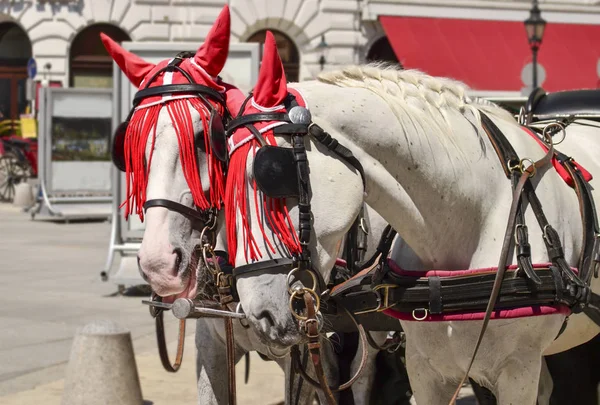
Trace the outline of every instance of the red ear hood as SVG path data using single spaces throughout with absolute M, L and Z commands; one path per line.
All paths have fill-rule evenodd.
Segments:
M 264 52 L 258 79 L 254 91 L 254 101 L 259 105 L 263 107 L 272 107 L 281 104 L 287 95 L 288 91 L 287 84 L 282 62 L 277 49 L 275 38 L 271 32 L 267 30 L 264 46 Z
M 155 65 L 142 59 L 138 56 L 128 51 L 123 48 L 109 37 L 103 33 L 99 33 L 103 43 L 109 54 L 133 84 L 137 87 L 139 87 L 142 81 L 150 72 L 155 66 Z
M 206 71 L 210 76 L 215 77 L 220 73 L 224 66 L 228 56 L 230 37 L 230 13 L 228 5 L 225 5 L 208 34 L 205 40 L 196 53 L 193 60 Z

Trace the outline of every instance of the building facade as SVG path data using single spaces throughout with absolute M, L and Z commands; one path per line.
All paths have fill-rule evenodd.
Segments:
M 223 5 L 227 3 L 232 10 L 232 42 L 263 41 L 266 29 L 274 31 L 289 80 L 295 81 L 313 78 L 323 69 L 375 60 L 398 62 L 406 68 L 418 68 L 432 74 L 454 77 L 481 91 L 516 93 L 525 85 L 519 76 L 531 59 L 523 22 L 529 14 L 530 2 L 517 0 L 173 0 L 0 0 L 0 110 L 5 117 L 19 114 L 26 103 L 24 99 L 27 60 L 33 56 L 37 63 L 36 81 L 55 86 L 111 87 L 111 61 L 101 45 L 98 33 L 105 32 L 117 41 L 185 41 L 195 48 L 201 43 Z M 567 87 L 596 87 L 600 78 L 600 0 L 552 0 L 540 2 L 543 17 L 548 21 L 547 34 L 540 50 L 540 60 L 552 90 Z M 582 76 L 586 78 L 570 84 L 553 76 Z M 573 60 L 556 68 L 548 66 L 556 59 Z M 510 67 L 502 68 L 503 61 L 510 61 Z M 590 79 L 589 69 L 596 70 Z M 548 45 L 560 41 L 560 46 Z M 597 64 L 590 68 L 590 60 Z

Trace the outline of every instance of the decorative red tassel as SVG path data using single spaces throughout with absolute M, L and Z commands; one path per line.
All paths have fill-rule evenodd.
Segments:
M 156 138 L 156 130 L 160 112 L 164 105 L 167 110 L 174 127 L 179 147 L 179 156 L 184 176 L 189 186 L 195 206 L 200 209 L 207 209 L 211 207 L 221 208 L 224 195 L 224 176 L 221 164 L 213 155 L 208 138 L 210 110 L 200 99 L 195 98 L 168 100 L 163 104 L 137 109 L 130 120 L 125 138 L 124 153 L 126 168 L 126 200 L 120 205 L 125 207 L 125 219 L 134 212 L 139 216 L 141 221 L 144 221 L 143 206 L 146 200 L 146 192 L 148 180 Z M 192 116 L 189 107 L 190 103 L 200 115 L 204 132 L 204 139 L 210 184 L 209 199 L 204 193 L 199 173 Z M 148 162 L 146 165 L 145 152 L 149 135 L 153 136 Z M 222 107 L 218 106 L 218 110 L 222 113 Z
M 248 218 L 251 214 L 247 205 L 250 194 L 247 189 L 248 179 L 246 173 L 248 155 L 252 151 L 254 155 L 256 150 L 261 145 L 254 139 L 236 148 L 230 158 L 225 193 L 225 204 L 227 239 L 230 263 L 235 266 L 238 239 L 237 241 L 238 232 L 242 232 L 242 237 L 245 242 L 244 256 L 247 263 L 257 260 L 263 256 L 253 233 Z M 255 208 L 255 213 L 261 234 L 266 243 L 267 247 L 273 253 L 277 252 L 267 237 L 258 207 L 262 207 L 266 221 L 276 238 L 280 240 L 290 254 L 297 254 L 301 252 L 301 247 L 294 227 L 285 204 L 285 199 L 275 199 L 267 197 L 258 192 L 255 181 L 252 181 L 253 193 Z M 273 133 L 269 131 L 263 135 L 268 144 L 276 145 Z M 236 220 L 238 210 L 241 215 L 240 221 Z

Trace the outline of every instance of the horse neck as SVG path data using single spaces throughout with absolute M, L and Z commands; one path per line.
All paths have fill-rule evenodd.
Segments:
M 434 124 L 442 121 L 434 116 L 417 117 L 418 110 L 411 105 L 393 112 L 387 102 L 370 90 L 357 88 L 344 88 L 317 82 L 306 82 L 298 86 L 307 99 L 315 122 L 352 151 L 365 169 L 366 181 L 366 201 L 394 227 L 421 260 L 424 267 L 467 268 L 479 244 L 480 237 L 488 214 L 497 200 L 510 198 L 510 188 L 498 163 L 498 159 L 488 140 L 483 137 L 478 117 L 467 118 L 457 110 L 440 110 L 449 125 Z M 416 115 L 409 114 L 412 109 Z

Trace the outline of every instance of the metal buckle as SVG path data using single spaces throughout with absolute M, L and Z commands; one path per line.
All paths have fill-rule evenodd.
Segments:
M 389 290 L 392 288 L 396 288 L 399 286 L 392 284 L 381 284 L 374 287 L 370 292 L 374 293 L 377 297 L 377 301 L 378 305 L 376 308 L 372 309 L 363 310 L 363 311 L 354 312 L 355 315 L 376 312 L 381 312 L 392 307 L 389 303 Z M 383 295 L 381 294 L 380 290 L 384 291 Z
M 377 307 L 373 309 L 369 309 L 361 311 L 354 312 L 355 315 L 364 314 L 374 312 L 378 312 L 382 305 L 382 298 L 380 293 L 374 289 L 370 291 L 368 291 L 375 294 L 377 298 L 377 303 L 378 303 Z
M 303 320 L 303 327 L 305 335 L 309 338 L 318 338 L 319 336 L 319 327 L 318 320 L 315 318 L 311 318 L 313 319 L 309 319 Z M 310 335 L 308 325 L 314 323 L 317 331 L 316 335 Z
M 528 229 L 528 227 L 524 224 L 517 224 L 515 228 L 514 238 L 515 242 L 515 243 L 519 244 L 522 242 L 518 236 L 519 234 L 518 229 L 519 231 L 519 228 L 525 229 L 524 230 L 527 235 Z M 526 240 L 525 242 L 527 242 Z
M 378 312 L 381 312 L 390 308 L 395 304 L 390 305 L 389 302 L 389 290 L 392 288 L 397 288 L 398 286 L 394 284 L 381 284 L 376 286 L 373 290 L 376 291 L 383 290 L 385 291 L 383 301 L 380 305 Z

